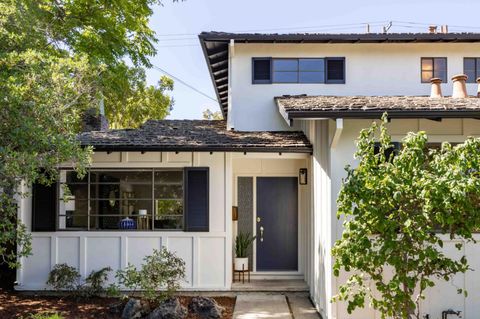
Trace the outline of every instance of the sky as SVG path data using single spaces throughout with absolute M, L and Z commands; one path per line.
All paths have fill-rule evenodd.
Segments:
M 449 32 L 480 32 L 480 21 L 478 17 L 480 10 L 480 0 L 337 0 L 333 1 L 315 0 L 244 0 L 240 1 L 224 0 L 189 0 L 173 2 L 169 0 L 163 0 L 163 6 L 156 6 L 149 25 L 155 31 L 159 41 L 156 45 L 157 53 L 151 60 L 155 68 L 147 70 L 147 82 L 155 85 L 163 74 L 158 68 L 162 69 L 175 77 L 175 88 L 170 94 L 175 100 L 172 112 L 167 118 L 174 119 L 198 119 L 202 117 L 202 112 L 207 108 L 213 111 L 219 111 L 215 93 L 197 35 L 203 31 L 281 33 L 308 32 L 333 33 L 363 33 L 366 29 L 366 23 L 370 23 L 371 32 L 382 32 L 382 27 L 392 21 L 392 25 L 389 32 L 426 32 L 429 24 L 449 25 Z M 195 90 L 181 83 L 180 81 L 192 86 Z

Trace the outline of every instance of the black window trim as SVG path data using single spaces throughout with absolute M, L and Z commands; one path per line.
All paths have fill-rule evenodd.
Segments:
M 274 60 L 270 57 L 253 57 L 252 60 L 252 84 L 271 84 L 272 82 L 273 73 L 272 68 L 272 60 Z M 267 59 L 270 63 L 270 79 L 268 80 L 259 80 L 255 79 L 255 61 L 266 61 Z
M 477 83 L 475 79 L 480 78 L 480 72 L 478 72 L 479 63 L 480 61 L 480 57 L 473 57 L 469 56 L 463 58 L 463 70 L 464 74 L 466 74 L 465 65 L 465 61 L 466 59 L 470 59 L 474 60 L 475 64 L 475 76 L 473 79 L 467 78 L 466 84 L 467 83 Z
M 423 60 L 427 59 L 431 59 L 432 61 L 432 77 L 435 77 L 435 59 L 441 59 L 445 60 L 445 67 L 446 65 L 445 72 L 446 76 L 445 77 L 445 81 L 443 82 L 443 78 L 442 80 L 442 84 L 443 83 L 448 83 L 448 61 L 447 57 L 421 57 L 420 64 L 420 77 L 421 83 L 430 83 L 430 79 L 429 81 L 423 81 L 422 73 L 423 71 Z
M 345 84 L 346 82 L 346 61 L 345 57 L 326 57 L 324 58 L 325 62 L 325 83 L 328 84 Z M 329 80 L 328 77 L 328 61 L 342 61 L 343 63 L 343 79 L 341 80 Z
M 252 84 L 346 84 L 346 57 L 252 57 Z M 297 60 L 298 62 L 301 60 L 308 60 L 311 59 L 313 60 L 318 59 L 322 59 L 324 62 L 324 81 L 320 82 L 299 82 L 299 68 L 297 71 L 297 78 L 296 82 L 275 82 L 273 79 L 274 70 L 273 61 L 276 60 Z M 270 80 L 256 80 L 254 70 L 255 60 L 270 60 Z M 343 80 L 328 80 L 328 76 L 327 61 L 331 60 L 337 60 L 343 61 Z

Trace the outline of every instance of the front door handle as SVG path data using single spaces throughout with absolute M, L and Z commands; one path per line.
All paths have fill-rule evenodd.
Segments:
M 262 226 L 260 226 L 260 241 L 263 242 L 264 227 Z

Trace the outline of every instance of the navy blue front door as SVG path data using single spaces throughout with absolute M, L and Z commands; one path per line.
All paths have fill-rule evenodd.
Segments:
M 256 232 L 257 236 L 256 243 L 256 271 L 294 271 L 298 270 L 298 193 L 297 188 L 298 182 L 296 177 L 257 177 L 257 188 L 256 195 L 257 207 Z

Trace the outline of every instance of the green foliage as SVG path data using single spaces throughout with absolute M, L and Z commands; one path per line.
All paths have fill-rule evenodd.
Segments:
M 63 290 L 72 291 L 78 288 L 80 278 L 80 274 L 75 267 L 69 266 L 64 263 L 60 264 L 56 264 L 52 270 L 49 274 L 48 279 L 46 283 L 51 286 L 56 290 Z
M 235 249 L 236 257 L 239 258 L 244 258 L 248 256 L 248 250 L 250 246 L 256 238 L 256 236 L 251 237 L 250 233 L 245 233 L 239 232 L 236 238 L 235 243 Z
M 17 220 L 17 199 L 28 195 L 27 188 L 35 181 L 48 185 L 55 181 L 58 176 L 56 169 L 61 163 L 71 162 L 81 176 L 90 162 L 91 148 L 81 148 L 75 138 L 80 126 L 79 119 L 86 109 L 97 106 L 103 99 L 108 118 L 114 127 L 139 126 L 147 118 L 165 118 L 174 102 L 165 93 L 173 88 L 173 81 L 163 76 L 155 86 L 147 85 L 144 68 L 150 66 L 149 58 L 156 53 L 154 48 L 155 36 L 149 25 L 153 5 L 161 4 L 160 0 L 119 1 L 101 0 L 96 1 L 86 0 L 2 0 L 0 4 L 0 124 L 0 189 L 4 190 L 0 195 L 0 263 L 6 263 L 12 268 L 18 266 L 18 258 L 31 254 L 30 238 L 23 224 Z M 27 187 L 21 188 L 23 181 Z
M 207 109 L 202 113 L 203 119 L 208 120 L 223 120 L 223 116 L 221 112 L 219 111 L 213 112 L 209 109 Z
M 135 266 L 129 264 L 125 269 L 117 271 L 116 277 L 120 285 L 134 292 L 138 290 L 143 291 L 144 297 L 150 301 L 161 301 L 170 298 L 180 287 L 180 281 L 185 278 L 185 262 L 173 253 L 163 247 L 159 250 L 154 250 L 153 254 L 144 258 L 144 262 L 138 270 Z
M 403 146 L 393 159 L 387 159 L 384 153 L 392 147 L 391 139 L 386 130 L 386 114 L 380 127 L 375 123 L 369 128 L 361 131 L 355 156 L 358 161 L 357 168 L 349 167 L 338 198 L 338 217 L 344 218 L 344 231 L 341 239 L 337 241 L 332 251 L 335 260 L 334 273 L 337 277 L 341 271 L 349 272 L 347 282 L 340 287 L 338 295 L 333 299 L 347 301 L 349 312 L 368 303 L 380 312 L 383 318 L 419 318 L 419 301 L 424 299 L 426 289 L 434 286 L 436 280 L 449 280 L 456 274 L 469 270 L 466 258 L 453 259 L 443 253 L 443 240 L 450 239 L 458 241 L 456 248 L 461 250 L 464 242 L 473 241 L 472 234 L 480 222 L 480 139 L 470 137 L 462 144 L 454 146 L 444 142 L 440 150 L 428 150 L 426 132 L 410 133 L 402 140 Z M 375 141 L 380 143 L 380 151 L 376 154 L 374 150 Z
M 97 271 L 93 271 L 86 277 L 84 282 L 81 282 L 81 276 L 75 267 L 69 266 L 64 263 L 55 265 L 53 269 L 50 273 L 46 283 L 56 290 L 63 290 L 72 293 L 75 297 L 84 298 L 89 298 L 100 295 L 106 292 L 113 294 L 113 290 L 111 288 L 105 289 L 105 283 L 108 279 L 108 274 L 113 270 L 109 267 L 105 267 Z

